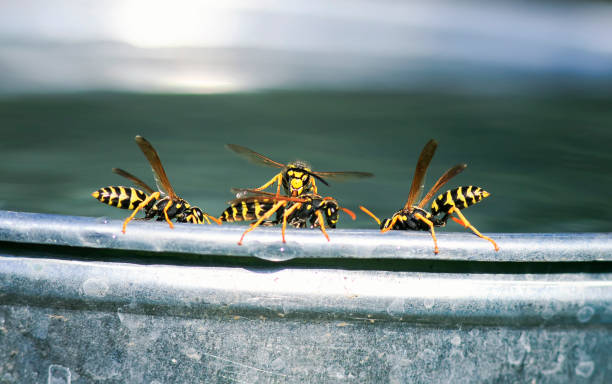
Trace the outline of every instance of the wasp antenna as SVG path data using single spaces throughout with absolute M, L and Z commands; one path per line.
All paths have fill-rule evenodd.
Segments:
M 343 207 L 338 207 L 342 210 L 349 215 L 352 219 L 352 220 L 356 220 L 356 216 L 354 212 L 348 209 Z
M 312 172 L 307 172 L 307 173 L 315 178 L 320 181 L 327 186 L 329 186 L 329 183 L 323 179 L 323 178 Z
M 359 207 L 363 212 L 367 214 L 371 217 L 377 222 L 380 227 L 381 223 L 381 222 L 379 218 L 366 208 L 362 206 L 359 206 Z

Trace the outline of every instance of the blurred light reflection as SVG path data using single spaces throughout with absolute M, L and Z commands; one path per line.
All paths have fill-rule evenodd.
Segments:
M 33 0 L 2 2 L 0 11 L 0 93 L 103 89 L 181 92 L 222 92 L 247 89 L 307 87 L 328 88 L 391 88 L 404 89 L 442 87 L 450 89 L 504 91 L 518 87 L 537 88 L 544 82 L 552 86 L 567 82 L 579 85 L 586 81 L 595 84 L 612 83 L 612 5 L 598 2 L 549 2 L 469 1 L 401 2 L 389 0 L 377 2 L 354 0 L 331 2 L 318 0 L 214 1 L 180 0 L 172 2 L 157 0 L 116 0 L 104 2 L 60 0 L 50 3 Z

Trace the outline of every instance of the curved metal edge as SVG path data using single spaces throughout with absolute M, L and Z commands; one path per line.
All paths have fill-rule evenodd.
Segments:
M 221 268 L 168 266 L 38 259 L 0 256 L 0 303 L 98 310 L 117 312 L 165 314 L 198 318 L 216 313 L 221 316 L 256 314 L 280 319 L 289 317 L 358 320 L 373 323 L 379 321 L 405 321 L 438 324 L 470 323 L 475 324 L 504 324 L 509 326 L 542 324 L 553 325 L 597 325 L 612 326 L 612 281 L 605 274 L 541 275 L 483 275 L 369 271 L 321 270 L 314 269 L 248 270 L 240 268 Z
M 175 229 L 170 229 L 166 223 L 134 221 L 129 224 L 126 235 L 121 232 L 122 222 L 117 220 L 45 214 L 0 211 L 0 241 L 95 248 L 158 252 L 170 252 L 206 255 L 248 256 L 274 261 L 284 261 L 296 258 L 414 259 L 431 260 L 550 262 L 612 261 L 612 233 L 554 234 L 489 234 L 499 245 L 501 251 L 495 252 L 489 242 L 468 233 L 437 233 L 440 254 L 433 254 L 433 241 L 427 232 L 394 231 L 384 234 L 376 230 L 329 230 L 330 242 L 326 241 L 319 230 L 291 229 L 287 231 L 287 243 L 281 243 L 280 228 L 259 228 L 247 235 L 242 246 L 236 244 L 246 225 L 209 225 L 175 224 Z

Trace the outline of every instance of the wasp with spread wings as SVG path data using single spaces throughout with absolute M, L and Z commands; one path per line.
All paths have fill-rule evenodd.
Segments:
M 237 198 L 229 202 L 230 206 L 222 213 L 219 219 L 223 221 L 231 222 L 255 220 L 243 234 L 238 244 L 241 245 L 246 234 L 261 225 L 276 225 L 282 223 L 282 242 L 286 243 L 285 234 L 287 225 L 297 228 L 319 228 L 328 241 L 330 240 L 325 227 L 335 228 L 339 217 L 339 212 L 344 211 L 355 221 L 355 214 L 346 208 L 340 206 L 334 198 L 311 194 L 303 194 L 298 197 L 281 196 L 252 189 L 233 189 L 237 194 Z M 272 220 L 268 220 L 273 216 L 276 212 L 276 217 Z
M 451 168 L 443 174 L 420 202 L 414 205 L 420 193 L 425 175 L 437 147 L 437 142 L 432 139 L 424 147 L 418 160 L 414 176 L 407 200 L 403 208 L 396 212 L 393 216 L 382 221 L 366 208 L 360 205 L 360 209 L 373 218 L 379 225 L 382 233 L 392 230 L 425 230 L 430 232 L 434 242 L 434 251 L 437 255 L 439 251 L 435 234 L 434 227 L 444 227 L 449 218 L 469 229 L 478 236 L 491 242 L 497 252 L 499 248 L 495 242 L 490 238 L 481 234 L 465 217 L 460 211 L 477 203 L 491 194 L 479 187 L 471 186 L 464 186 L 449 190 L 437 196 L 431 206 L 430 212 L 425 211 L 424 207 L 443 185 L 466 168 L 467 164 L 458 164 Z M 436 217 L 442 213 L 443 217 Z
M 102 188 L 92 193 L 93 197 L 106 204 L 119 208 L 133 210 L 132 214 L 124 221 L 122 230 L 124 234 L 127 225 L 141 209 L 145 212 L 145 220 L 156 218 L 160 221 L 165 220 L 173 229 L 172 218 L 179 222 L 187 222 L 197 224 L 210 223 L 210 219 L 220 225 L 221 221 L 203 211 L 199 207 L 193 206 L 183 199 L 177 196 L 168 179 L 157 152 L 149 142 L 142 136 L 136 136 L 135 140 L 151 165 L 158 189 L 155 191 L 143 181 L 122 169 L 114 168 L 113 172 L 128 179 L 143 189 L 142 190 L 131 187 L 113 186 Z
M 227 148 L 244 157 L 254 163 L 267 166 L 281 169 L 281 171 L 266 183 L 254 190 L 263 190 L 277 182 L 276 196 L 280 195 L 280 190 L 281 184 L 287 196 L 297 197 L 303 194 L 318 194 L 315 179 L 327 185 L 329 185 L 324 178 L 332 178 L 337 180 L 346 179 L 372 177 L 373 173 L 352 171 L 340 172 L 326 172 L 312 171 L 310 165 L 303 161 L 295 161 L 285 165 L 275 161 L 246 147 L 234 144 L 226 144 Z

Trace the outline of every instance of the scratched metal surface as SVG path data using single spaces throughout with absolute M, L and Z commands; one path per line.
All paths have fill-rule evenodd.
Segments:
M 289 261 L 268 262 L 244 255 L 225 265 L 224 260 L 232 257 L 216 251 L 208 255 L 215 260 L 187 262 L 191 254 L 183 249 L 181 262 L 175 262 L 176 250 L 159 249 L 167 239 L 136 252 L 116 242 L 117 249 L 104 245 L 108 228 L 118 224 L 73 217 L 78 228 L 69 228 L 70 217 L 52 226 L 54 217 L 3 213 L 0 231 L 0 383 L 219 383 L 388 382 L 457 383 L 466 382 L 607 383 L 612 381 L 612 267 L 608 261 L 594 261 L 586 253 L 572 263 L 547 261 L 558 257 L 543 240 L 527 249 L 540 254 L 532 259 L 502 263 L 471 260 L 455 255 L 455 248 L 445 250 L 450 261 L 434 257 L 427 237 L 414 243 L 433 257 L 420 267 L 403 257 L 391 267 L 379 258 L 368 264 L 366 255 L 352 264 L 344 256 L 326 264 L 316 256 L 299 265 Z M 162 225 L 152 225 L 152 234 L 172 233 L 180 241 L 191 239 L 193 227 L 219 235 L 216 229 L 183 225 L 172 231 Z M 60 229 L 91 231 L 97 224 L 100 236 L 83 238 L 79 247 L 66 243 L 79 237 L 62 237 Z M 278 242 L 278 233 L 273 230 L 253 234 L 252 241 Z M 147 223 L 135 223 L 124 238 L 134 241 Z M 300 241 L 315 241 L 321 234 L 290 232 Z M 331 232 L 330 249 L 336 248 L 335 239 L 350 236 L 351 231 Z M 590 238 L 594 255 L 606 246 Z M 530 239 L 528 235 L 515 235 L 515 247 Z M 439 241 L 456 241 L 450 233 Z M 229 236 L 233 242 L 241 226 Z M 24 221 L 17 226 L 15 216 Z

